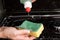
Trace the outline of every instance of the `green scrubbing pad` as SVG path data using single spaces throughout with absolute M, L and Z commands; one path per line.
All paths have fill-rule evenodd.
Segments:
M 44 28 L 42 23 L 34 23 L 26 20 L 26 21 L 23 22 L 19 27 L 19 28 L 26 29 L 31 31 L 30 35 L 32 35 L 36 37 L 39 37 L 42 32 Z

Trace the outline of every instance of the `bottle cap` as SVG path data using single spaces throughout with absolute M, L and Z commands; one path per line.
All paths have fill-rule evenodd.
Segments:
M 31 8 L 27 7 L 26 9 L 26 13 L 27 11 L 29 13 L 31 10 Z

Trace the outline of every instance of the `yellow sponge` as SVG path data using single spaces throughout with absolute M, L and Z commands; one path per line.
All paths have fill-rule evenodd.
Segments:
M 19 26 L 17 27 L 25 29 L 32 31 L 30 33 L 30 35 L 37 37 L 39 37 L 44 29 L 43 24 L 41 23 L 35 23 L 25 20 L 27 21 L 25 21 Z
M 32 35 L 36 37 L 38 37 L 43 33 L 41 32 L 45 29 L 44 28 L 42 23 L 40 27 L 35 33 L 35 31 L 31 31 L 30 35 Z

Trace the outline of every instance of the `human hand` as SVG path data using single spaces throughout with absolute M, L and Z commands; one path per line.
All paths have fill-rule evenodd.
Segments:
M 32 2 L 35 2 L 37 0 L 32 0 Z
M 3 31 L 4 36 L 9 38 L 13 40 L 32 40 L 36 38 L 32 36 L 29 36 L 30 31 L 28 30 L 17 30 L 16 28 L 12 27 L 6 27 L 8 28 L 4 29 L 4 33 Z

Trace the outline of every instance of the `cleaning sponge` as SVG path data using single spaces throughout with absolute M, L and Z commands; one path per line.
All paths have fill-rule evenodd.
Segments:
M 37 37 L 39 37 L 42 32 L 44 29 L 43 24 L 41 23 L 35 23 L 25 20 L 19 27 L 19 28 L 26 29 L 31 31 L 30 34 L 31 35 Z

